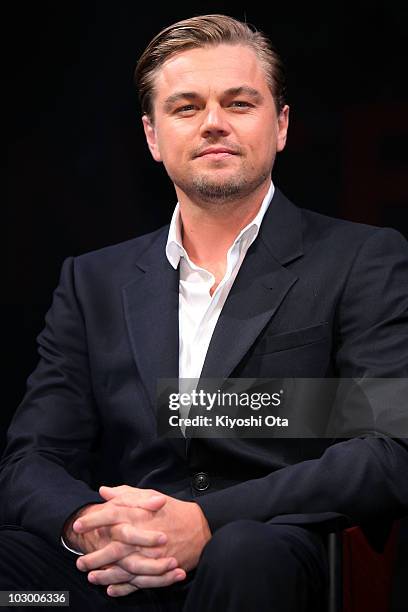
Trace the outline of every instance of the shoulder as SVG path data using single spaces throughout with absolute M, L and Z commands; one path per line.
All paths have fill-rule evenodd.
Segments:
M 327 216 L 301 207 L 300 211 L 303 222 L 304 235 L 317 236 L 321 238 L 334 237 L 340 240 L 349 239 L 360 242 L 372 238 L 380 238 L 385 237 L 398 238 L 406 242 L 402 235 L 397 230 L 387 227 L 382 227 L 361 223 L 350 221 L 344 219 Z
M 154 231 L 113 245 L 109 245 L 102 248 L 79 255 L 75 259 L 80 266 L 100 262 L 114 264 L 118 262 L 122 263 L 127 260 L 137 261 L 138 258 L 142 257 L 145 252 L 156 245 L 159 249 L 162 242 L 165 246 L 169 228 L 169 224 Z
M 108 246 L 73 257 L 68 257 L 63 264 L 62 276 L 68 275 L 79 289 L 84 286 L 99 286 L 107 288 L 114 288 L 122 286 L 133 279 L 140 271 L 145 261 L 154 261 L 166 257 L 165 250 L 169 226 L 167 225 L 153 232 L 123 242 Z
M 323 265 L 334 265 L 335 269 L 344 268 L 349 268 L 358 255 L 378 251 L 388 250 L 397 251 L 407 258 L 408 242 L 396 229 L 378 227 L 366 224 L 354 222 L 321 214 L 294 204 L 281 192 L 277 188 L 275 194 L 265 218 L 265 223 L 262 235 L 277 259 L 282 262 L 288 261 L 302 254 L 313 256 L 313 261 Z
M 147 255 L 152 258 L 165 256 L 165 248 L 168 234 L 169 226 L 166 225 L 150 233 L 142 235 L 126 241 L 112 245 L 80 255 L 74 258 L 76 270 L 95 272 L 103 270 L 105 274 L 112 272 L 118 275 L 121 271 L 125 274 L 133 270 L 145 259 Z
M 329 216 L 304 208 L 297 207 L 301 218 L 302 231 L 305 247 L 316 242 L 325 243 L 332 248 L 338 249 L 344 252 L 350 249 L 357 250 L 377 245 L 385 247 L 389 246 L 407 252 L 408 248 L 408 243 L 406 239 L 400 232 L 393 228 L 376 226 L 347 220 Z

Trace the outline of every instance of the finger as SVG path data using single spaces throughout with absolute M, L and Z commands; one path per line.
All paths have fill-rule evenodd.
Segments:
M 120 522 L 125 522 L 129 520 L 129 515 L 127 509 L 118 507 L 120 506 L 104 504 L 100 510 L 96 510 L 80 517 L 74 521 L 72 527 L 75 533 L 84 533 L 93 529 L 101 527 L 105 527 Z
M 112 486 L 102 485 L 99 487 L 99 491 L 101 491 L 101 489 L 111 492 L 111 496 L 112 495 L 119 493 L 123 493 L 128 491 L 133 490 L 137 491 L 138 489 L 134 487 L 130 487 L 129 485 L 124 485 Z
M 166 557 L 158 559 L 152 559 L 139 554 L 140 553 L 133 553 L 118 561 L 118 565 L 123 569 L 135 576 L 140 575 L 148 575 L 157 576 L 162 575 L 171 570 L 176 569 L 178 565 L 177 560 L 173 557 Z
M 88 575 L 88 580 L 94 584 L 105 585 L 130 582 L 136 577 L 136 573 L 118 565 L 114 565 L 101 569 L 92 571 Z M 140 571 L 147 575 L 158 576 L 163 575 L 177 567 L 177 561 L 174 559 L 170 559 L 160 560 L 160 562 L 155 561 L 155 564 L 151 563 L 146 563 L 143 559 L 138 560 L 134 558 L 130 566 L 135 568 L 136 572 Z
M 114 495 L 130 493 L 138 494 L 144 492 L 153 493 L 156 491 L 152 489 L 146 489 L 135 487 L 128 485 L 120 485 L 114 486 L 102 485 L 98 488 L 103 489 L 110 492 L 110 495 Z
M 146 515 L 145 510 L 133 505 L 117 503 L 115 501 L 100 505 L 100 509 L 96 509 L 92 512 L 82 515 L 74 521 L 72 527 L 75 533 L 85 533 L 94 529 L 111 526 L 120 523 L 133 523 L 150 517 Z
M 134 547 L 134 552 L 137 552 L 142 555 L 149 558 L 156 559 L 161 558 L 167 556 L 167 552 L 165 547 L 161 546 L 159 547 L 141 547 L 138 546 Z
M 130 487 L 124 485 L 116 487 L 111 487 L 103 485 L 99 487 L 99 493 L 104 499 L 109 500 L 119 496 L 124 496 L 122 495 L 130 494 L 132 490 Z M 133 489 L 133 494 L 136 496 L 139 489 Z
M 115 584 L 119 584 L 123 583 L 130 582 L 135 576 L 117 565 L 113 565 L 100 570 L 94 570 L 88 573 L 88 581 L 93 584 L 104 585 Z
M 159 576 L 143 575 L 136 576 L 131 582 L 131 584 L 138 587 L 143 589 L 148 588 L 155 588 L 169 586 L 173 583 L 183 581 L 186 577 L 186 572 L 180 568 L 176 568 L 175 570 L 172 570 L 163 575 Z
M 117 541 L 113 541 L 100 549 L 79 557 L 76 561 L 76 567 L 81 571 L 89 571 L 94 569 L 98 569 L 104 566 L 116 563 L 118 560 L 122 559 L 134 551 L 134 547 Z
M 118 505 L 123 505 L 133 507 L 140 507 L 147 510 L 156 511 L 165 505 L 167 499 L 165 495 L 158 492 L 139 489 L 133 489 L 133 492 L 130 487 L 112 487 L 101 486 L 99 490 L 100 495 L 106 500 L 112 501 Z
M 102 548 L 79 557 L 76 562 L 77 568 L 81 571 L 88 571 L 100 568 L 104 566 L 114 564 L 126 558 L 133 553 L 139 554 L 140 558 L 152 561 L 157 561 L 161 558 L 164 558 L 162 553 L 162 556 L 153 555 L 147 556 L 142 554 L 136 553 L 134 545 L 126 544 L 120 541 L 114 540 Z
M 167 500 L 166 496 L 161 494 L 145 495 L 136 496 L 138 495 L 124 493 L 126 494 L 115 496 L 108 500 L 112 504 L 116 506 L 124 506 L 132 508 L 142 508 L 151 511 L 156 511 L 163 507 Z
M 107 594 L 112 597 L 116 597 L 125 596 L 129 594 L 138 590 L 138 587 L 128 583 L 123 584 L 119 584 L 111 585 L 107 588 Z
M 174 570 L 161 577 L 141 576 L 136 577 L 131 583 L 110 585 L 107 590 L 107 595 L 114 597 L 118 597 L 127 595 L 133 592 L 139 588 L 155 588 L 169 586 L 186 578 L 186 573 L 178 567 L 177 570 Z
M 166 534 L 161 532 L 142 529 L 126 523 L 120 523 L 122 524 L 111 526 L 110 533 L 112 540 L 117 540 L 123 543 L 136 546 L 147 547 L 154 547 L 161 546 L 168 542 Z
M 143 498 L 139 501 L 138 506 L 143 509 L 155 512 L 161 509 L 165 504 L 167 500 L 165 495 L 159 494 L 154 494 L 148 497 Z

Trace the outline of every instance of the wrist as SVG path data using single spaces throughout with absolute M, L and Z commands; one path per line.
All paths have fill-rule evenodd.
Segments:
M 85 515 L 95 507 L 99 506 L 101 504 L 89 504 L 84 506 L 77 510 L 69 516 L 64 525 L 62 532 L 62 537 L 66 545 L 70 548 L 74 549 L 79 550 L 83 553 L 85 553 L 83 536 L 81 534 L 77 534 L 73 529 L 73 525 L 75 521 L 81 516 Z

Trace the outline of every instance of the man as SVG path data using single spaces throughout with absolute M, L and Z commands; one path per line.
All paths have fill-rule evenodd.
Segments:
M 339 221 L 296 208 L 271 184 L 275 155 L 285 147 L 289 118 L 281 62 L 263 35 L 226 16 L 203 16 L 176 23 L 155 36 L 138 62 L 137 75 L 146 139 L 154 160 L 164 163 L 179 200 L 169 228 L 65 262 L 45 328 L 39 338 L 40 363 L 28 382 L 28 392 L 10 427 L 8 445 L 1 466 L 1 562 L 2 588 L 70 589 L 72 606 L 101 609 L 131 604 L 135 609 L 194 610 L 324 610 L 328 570 L 323 536 L 336 525 L 359 524 L 384 530 L 408 509 L 408 443 L 388 438 L 360 437 L 330 445 L 326 440 L 165 439 L 157 434 L 156 385 L 160 378 L 253 377 L 407 377 L 408 245 L 397 232 Z

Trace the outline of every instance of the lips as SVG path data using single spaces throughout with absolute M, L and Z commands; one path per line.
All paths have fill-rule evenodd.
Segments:
M 214 156 L 225 154 L 233 155 L 237 154 L 233 151 L 227 148 L 222 147 L 218 147 L 216 148 L 210 148 L 206 149 L 199 154 L 198 157 L 206 156 L 207 155 L 216 155 Z

